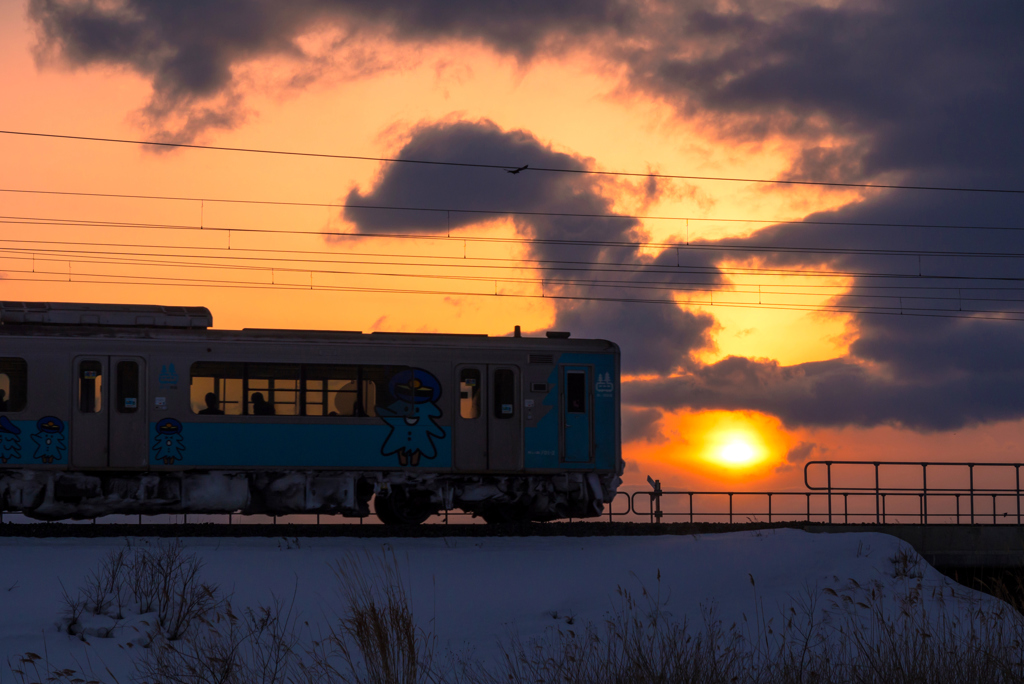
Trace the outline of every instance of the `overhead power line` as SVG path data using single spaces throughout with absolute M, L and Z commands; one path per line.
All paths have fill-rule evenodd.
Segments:
M 647 172 L 607 171 L 561 167 L 547 167 L 530 164 L 528 159 L 521 159 L 505 163 L 480 163 L 383 157 L 238 147 L 204 145 L 159 141 L 151 141 L 23 131 L 0 130 L 0 134 L 17 136 L 162 147 L 303 157 L 402 164 L 491 169 L 506 171 L 517 168 L 524 172 L 559 173 L 589 175 L 748 183 L 851 188 L 1010 194 L 1024 194 L 1024 189 L 945 186 L 932 186 L 819 181 L 788 179 L 772 179 L 706 176 Z
M 81 259 L 88 263 L 113 263 L 131 265 L 158 265 L 232 270 L 236 269 L 269 272 L 286 272 L 403 277 L 445 278 L 472 281 L 520 282 L 633 287 L 643 286 L 652 289 L 697 291 L 693 287 L 704 286 L 698 291 L 707 291 L 802 295 L 812 290 L 830 289 L 842 291 L 835 295 L 850 294 L 856 297 L 858 291 L 1024 291 L 1022 286 L 914 284 L 889 284 L 881 285 L 748 282 L 730 283 L 717 280 L 720 275 L 805 276 L 804 272 L 778 273 L 753 269 L 734 272 L 703 271 L 583 268 L 552 266 L 494 264 L 428 263 L 423 261 L 346 259 L 308 259 L 283 256 L 246 256 L 239 254 L 189 254 L 158 251 L 118 252 L 54 248 L 0 246 L 0 254 L 9 254 L 12 259 L 46 258 L 58 261 Z M 445 274 L 403 272 L 342 271 L 321 268 L 336 265 L 373 267 L 392 266 L 401 268 L 491 271 L 533 271 L 582 272 L 586 274 L 614 274 L 663 276 L 658 280 L 624 279 L 583 279 L 564 276 L 524 278 L 499 274 L 460 276 Z M 118 245 L 45 241 L 2 241 L 33 244 L 105 247 L 153 247 L 146 245 Z M 962 280 L 997 280 L 1021 282 L 1024 278 L 961 277 Z M 668 279 L 664 276 L 695 276 L 706 276 L 702 281 Z M 912 276 L 916 280 L 931 281 L 948 279 L 940 276 Z M 906 280 L 893 273 L 878 277 Z M 396 258 L 418 258 L 414 255 L 391 255 Z M 763 288 L 758 290 L 738 290 L 744 287 Z M 362 255 L 344 251 L 343 255 Z M 839 274 L 828 273 L 833 277 L 843 277 Z M 805 292 L 792 292 L 793 288 Z
M 36 272 L 25 270 L 8 270 L 9 273 L 23 273 L 26 277 L 7 277 L 4 281 L 29 281 L 33 282 L 150 285 L 174 287 L 210 287 L 248 289 L 275 289 L 297 291 L 354 292 L 419 295 L 511 298 L 565 301 L 583 301 L 640 304 L 684 305 L 699 307 L 783 310 L 805 312 L 848 313 L 938 318 L 953 318 L 1002 321 L 1024 321 L 1024 310 L 987 310 L 957 311 L 899 305 L 884 306 L 769 304 L 752 304 L 729 302 L 680 301 L 666 298 L 641 298 L 584 296 L 556 294 L 502 293 L 471 292 L 452 290 L 434 290 L 349 286 L 281 284 L 256 281 L 197 279 L 151 276 L 132 276 L 88 273 Z M 32 277 L 39 275 L 60 276 L 60 279 Z
M 441 234 L 437 233 L 394 233 L 388 232 L 328 233 L 318 230 L 313 231 L 260 228 L 234 228 L 223 226 L 176 224 L 163 224 L 22 216 L 0 216 L 0 222 L 15 225 L 43 225 L 75 227 L 121 228 L 143 230 L 163 230 L 214 233 L 285 235 L 302 235 L 356 239 L 404 239 L 506 244 L 520 244 L 635 249 L 687 250 L 697 252 L 735 252 L 837 255 L 990 258 L 1024 258 L 1024 252 L 993 251 L 989 252 L 971 252 L 959 250 L 884 249 L 825 247 L 808 247 L 702 242 L 693 243 L 644 241 L 507 237 Z
M 192 246 L 176 246 L 174 256 L 188 256 L 193 258 L 317 263 L 419 266 L 455 269 L 522 270 L 556 271 L 562 272 L 648 274 L 659 275 L 752 276 L 819 278 L 862 278 L 892 280 L 953 281 L 984 281 L 1017 282 L 1024 281 L 1024 277 L 1003 276 L 955 275 L 750 267 L 666 265 L 645 264 L 636 262 L 557 259 L 543 259 L 411 254 L 336 250 L 326 253 L 322 250 L 302 250 L 278 248 Z M 151 244 L 112 242 L 2 238 L 0 243 L 24 245 L 63 245 L 104 249 L 144 249 L 157 247 Z M 318 255 L 320 259 L 301 259 L 287 255 Z M 41 252 L 49 248 L 25 247 L 22 251 Z M 245 256 L 245 254 L 272 254 L 277 256 Z M 183 255 L 180 250 L 200 253 Z M 414 259 L 418 261 L 396 261 L 392 259 Z M 338 259 L 337 256 L 362 258 Z M 5 247 L 0 249 L 14 250 L 19 248 Z
M 559 277 L 537 277 L 451 274 L 430 272 L 346 270 L 288 266 L 210 263 L 189 261 L 176 255 L 154 254 L 142 255 L 65 252 L 58 250 L 14 250 L 0 247 L 0 254 L 7 253 L 7 259 L 32 261 L 34 273 L 36 260 L 104 265 L 235 271 L 245 271 L 267 274 L 273 279 L 277 273 L 309 276 L 311 284 L 314 275 L 339 276 L 359 276 L 375 278 L 439 280 L 492 284 L 534 285 L 543 288 L 549 285 L 559 288 L 573 287 L 681 292 L 728 295 L 811 297 L 842 297 L 861 300 L 964 301 L 963 290 L 968 292 L 967 302 L 1005 302 L 1024 303 L 1023 297 L 991 297 L 976 293 L 1024 292 L 1024 287 L 878 286 L 805 285 L 758 283 L 725 283 L 658 280 L 586 279 Z M 398 263 L 393 265 L 423 267 L 421 264 Z M 825 288 L 839 291 L 833 292 L 820 292 Z M 680 300 L 685 304 L 693 300 Z
M 304 202 L 185 196 L 171 196 L 7 188 L 0 188 L 0 193 L 6 193 L 120 199 L 275 206 L 310 208 L 324 208 L 413 212 L 487 215 L 492 216 L 529 216 L 563 218 L 589 218 L 615 220 L 649 220 L 683 222 L 760 224 L 769 225 L 800 225 L 854 227 L 1003 231 L 1024 231 L 1023 226 L 1005 226 L 923 223 L 834 221 L 799 219 L 788 219 L 712 218 L 708 217 L 610 213 L 592 213 L 470 208 L 464 207 L 429 207 L 367 204 L 342 202 Z

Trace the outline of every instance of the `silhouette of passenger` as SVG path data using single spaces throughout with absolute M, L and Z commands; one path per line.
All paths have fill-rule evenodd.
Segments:
M 363 408 L 361 403 L 356 399 L 350 407 L 347 403 L 349 396 L 349 392 L 337 392 L 335 398 L 334 403 L 337 410 L 329 413 L 330 416 L 343 416 L 366 417 L 367 413 Z
M 212 392 L 205 394 L 205 401 L 207 408 L 197 412 L 201 415 L 224 415 L 224 411 L 218 408 L 218 399 L 216 394 Z
M 6 396 L 6 391 L 1 389 L 0 390 L 0 411 L 5 412 L 9 410 L 7 401 Z
M 261 392 L 255 392 L 252 396 L 253 415 L 275 415 L 275 407 L 266 400 Z

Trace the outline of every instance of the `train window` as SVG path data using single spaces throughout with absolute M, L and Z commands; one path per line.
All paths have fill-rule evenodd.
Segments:
M 79 365 L 78 389 L 79 401 L 79 411 L 85 413 L 99 413 L 102 409 L 102 363 L 97 360 L 82 360 Z
M 377 374 L 373 372 L 373 367 L 321 365 L 307 365 L 303 367 L 305 378 L 305 391 L 304 396 L 305 416 L 338 416 L 363 417 L 376 415 L 377 389 Z
M 246 364 L 247 386 L 247 415 L 268 415 L 291 416 L 298 415 L 298 407 L 300 368 L 299 364 Z
M 117 410 L 121 413 L 135 413 L 139 406 L 139 367 L 137 362 L 131 361 L 120 361 L 117 366 Z
M 387 389 L 391 378 L 402 366 L 299 365 L 293 364 L 197 362 L 192 365 L 190 398 L 193 413 L 205 415 L 247 415 L 376 417 L 378 402 L 386 404 L 392 401 Z
M 460 416 L 464 419 L 474 419 L 479 417 L 481 412 L 480 385 L 481 374 L 479 369 L 474 369 L 468 368 L 461 371 L 459 380 L 460 386 Z
M 515 416 L 515 373 L 510 369 L 496 369 L 494 373 L 493 383 L 494 417 L 500 419 L 509 419 Z
M 566 393 L 567 405 L 567 412 L 572 413 L 586 413 L 586 376 L 585 372 L 573 372 L 571 371 L 567 373 L 567 389 Z
M 27 364 L 24 359 L 9 357 L 0 359 L 0 412 L 15 412 L 23 410 L 27 402 Z
M 191 369 L 191 384 L 190 397 L 193 413 L 204 415 L 241 415 L 243 410 L 244 364 L 238 363 L 196 362 Z

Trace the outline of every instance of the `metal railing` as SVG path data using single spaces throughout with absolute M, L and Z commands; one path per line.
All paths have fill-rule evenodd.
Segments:
M 603 515 L 590 521 L 644 520 L 655 523 L 677 520 L 688 522 L 791 522 L 822 523 L 928 524 L 946 522 L 957 524 L 1023 523 L 1020 471 L 1024 463 L 875 461 L 811 461 L 804 466 L 804 491 L 753 491 L 663 490 L 660 481 L 648 478 L 651 490 L 619 491 L 606 503 Z M 471 518 L 470 514 L 454 510 L 441 512 L 431 520 L 437 525 Z M 995 479 L 997 486 L 977 486 L 982 473 Z M 907 486 L 907 480 L 919 477 L 920 486 Z M 362 518 L 343 521 L 362 524 Z M 222 515 L 230 525 L 233 516 Z M 182 523 L 188 523 L 188 515 L 182 515 Z
M 987 522 L 987 514 L 979 514 L 976 509 L 978 500 L 991 501 L 992 511 L 992 524 L 997 524 L 999 517 L 1013 519 L 1018 526 L 1022 521 L 1021 463 L 975 462 L 924 462 L 902 461 L 875 462 L 853 461 L 811 461 L 804 466 L 804 483 L 808 490 L 825 494 L 828 500 L 829 518 L 831 522 L 833 496 L 842 495 L 844 499 L 844 509 L 849 496 L 874 496 L 876 523 L 886 524 L 886 497 L 916 497 L 918 502 L 918 518 L 920 524 L 927 524 L 931 518 L 954 516 L 956 524 L 961 524 L 961 516 L 966 517 L 970 524 L 976 524 L 976 518 L 983 516 Z M 833 480 L 834 467 L 855 471 L 866 471 L 870 485 L 835 484 Z M 884 477 L 893 477 L 896 469 L 919 471 L 920 488 L 909 487 L 904 483 L 890 485 Z M 962 479 L 966 474 L 966 482 L 960 482 L 955 486 L 929 486 L 929 467 L 933 475 L 933 483 L 936 474 Z M 977 476 L 981 471 L 991 475 L 1003 486 L 976 487 Z M 929 506 L 929 502 L 952 500 L 954 511 L 937 511 Z M 824 469 L 825 484 L 812 484 L 812 472 Z M 999 500 L 1011 502 L 1011 510 L 998 516 Z M 967 511 L 961 511 L 961 499 L 967 499 Z

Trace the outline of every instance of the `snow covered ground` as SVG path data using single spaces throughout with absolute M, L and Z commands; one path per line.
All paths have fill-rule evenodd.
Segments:
M 883 534 L 812 534 L 793 529 L 705 535 L 652 537 L 371 539 L 186 539 L 183 544 L 203 560 L 203 578 L 231 594 L 235 607 L 269 602 L 273 596 L 293 601 L 304 619 L 317 624 L 343 609 L 334 567 L 340 559 L 393 552 L 408 589 L 417 621 L 437 634 L 442 645 L 483 658 L 493 656 L 511 628 L 524 637 L 539 637 L 556 624 L 601 622 L 617 604 L 617 586 L 639 595 L 642 588 L 658 593 L 673 619 L 701 623 L 703 609 L 713 605 L 725 624 L 751 619 L 758 604 L 768 617 L 811 595 L 822 597 L 849 595 L 855 587 L 881 589 L 896 611 L 895 597 L 905 593 L 910 582 L 922 584 L 920 595 L 931 615 L 968 612 L 970 607 L 1002 607 L 996 600 L 955 584 L 922 561 L 919 572 L 896 559 L 919 559 L 907 544 Z M 29 651 L 44 656 L 51 664 L 103 672 L 108 666 L 120 682 L 129 682 L 134 648 L 125 647 L 133 635 L 127 628 L 113 638 L 90 638 L 88 643 L 59 631 L 63 587 L 73 593 L 108 552 L 125 547 L 126 539 L 33 539 L 0 538 L 0 655 L 12 658 Z M 156 545 L 167 540 L 132 538 L 132 545 Z M 14 681 L 6 665 L 0 668 L 0 682 Z

